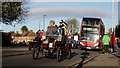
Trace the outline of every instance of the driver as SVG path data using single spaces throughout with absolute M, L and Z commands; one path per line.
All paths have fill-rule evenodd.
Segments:
M 47 30 L 46 35 L 56 35 L 54 34 L 58 35 L 57 29 L 58 31 L 58 27 L 59 26 L 55 25 L 55 21 L 53 20 L 52 19 L 49 23 L 51 24 L 47 27 Z

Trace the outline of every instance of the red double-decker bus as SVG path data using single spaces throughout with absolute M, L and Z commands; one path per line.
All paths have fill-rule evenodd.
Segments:
M 103 36 L 105 29 L 103 22 L 101 18 L 86 17 L 83 17 L 81 24 L 80 31 L 80 40 L 79 38 L 80 46 L 81 48 L 92 49 L 101 49 L 102 45 L 101 44 L 102 41 L 101 40 Z

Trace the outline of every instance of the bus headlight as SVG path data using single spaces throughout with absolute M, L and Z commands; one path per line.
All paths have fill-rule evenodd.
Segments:
M 99 43 L 97 43 L 93 46 L 95 47 L 99 45 Z
M 85 45 L 81 42 L 79 43 L 83 46 Z

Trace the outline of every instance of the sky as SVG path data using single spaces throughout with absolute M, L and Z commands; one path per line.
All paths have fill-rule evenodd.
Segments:
M 119 0 L 118 7 L 118 21 L 120 25 L 120 2 Z
M 21 27 L 24 25 L 26 25 L 27 26 L 29 30 L 33 30 L 35 33 L 39 28 L 39 23 L 40 25 L 40 29 L 46 28 L 45 29 L 45 31 L 48 25 L 49 25 L 49 21 L 51 20 L 55 20 L 56 24 L 59 25 L 58 23 L 60 19 L 66 20 L 71 18 L 75 18 L 76 19 L 81 23 L 82 18 L 85 17 L 97 17 L 102 19 L 105 26 L 106 32 L 108 32 L 108 29 L 112 27 L 113 26 L 112 23 L 112 3 L 110 2 L 93 2 L 95 1 L 91 2 L 41 2 L 37 1 L 35 2 L 31 2 L 26 5 L 30 8 L 29 9 L 28 16 L 26 18 L 25 23 L 16 25 L 15 30 L 20 32 Z M 114 9 L 115 15 L 115 25 L 119 24 L 118 23 L 118 2 L 116 2 L 114 3 L 115 7 Z M 1 24 L 0 27 L 0 29 L 3 29 L 5 31 L 12 31 L 15 29 L 11 26 L 5 25 L 6 24 Z M 45 17 L 45 26 L 43 26 L 44 21 L 43 19 L 43 15 L 47 15 Z M 79 23 L 78 25 L 80 25 Z

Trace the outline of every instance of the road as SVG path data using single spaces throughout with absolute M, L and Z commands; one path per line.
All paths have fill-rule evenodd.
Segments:
M 69 66 L 83 59 L 79 57 L 83 56 L 80 54 L 86 51 L 83 50 L 75 49 L 73 49 L 72 52 L 72 57 L 73 58 L 69 59 L 64 58 L 61 62 L 57 62 L 56 58 L 52 56 L 45 58 L 47 57 L 43 57 L 39 59 L 35 60 L 33 60 L 31 52 L 27 54 L 22 55 L 18 55 L 14 56 L 3 57 L 2 60 L 3 67 L 6 66 Z M 96 55 L 99 53 L 95 51 L 87 51 L 89 53 L 89 57 L 92 56 Z

